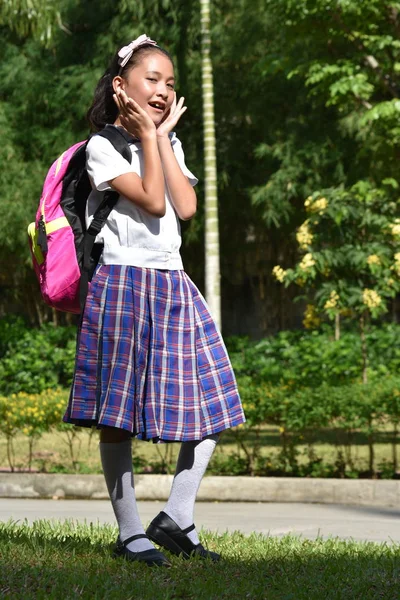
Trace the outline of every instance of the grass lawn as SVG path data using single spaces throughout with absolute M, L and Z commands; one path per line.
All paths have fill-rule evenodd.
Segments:
M 33 466 L 35 470 L 73 472 L 72 463 L 65 433 L 45 433 L 35 444 Z M 169 471 L 173 472 L 176 457 L 179 450 L 179 444 L 154 444 L 134 440 L 133 453 L 141 467 L 136 468 L 137 473 L 155 470 L 149 465 L 161 466 L 163 461 L 170 464 Z M 74 444 L 76 456 L 79 463 L 79 471 L 85 473 L 101 473 L 98 446 L 98 432 L 94 430 L 91 436 L 89 430 L 78 428 L 79 434 Z M 336 455 L 334 444 L 338 439 L 338 433 L 330 430 L 315 433 L 313 442 L 315 453 L 328 463 L 334 463 Z M 280 450 L 279 428 L 266 426 L 262 430 L 258 441 L 261 445 L 261 451 L 266 460 L 274 460 Z M 366 435 L 355 432 L 353 441 L 352 454 L 355 467 L 361 470 L 367 469 L 368 461 L 368 447 Z M 376 435 L 375 452 L 375 462 L 376 466 L 385 461 L 392 461 L 391 431 L 383 431 Z M 228 431 L 222 437 L 214 456 L 214 466 L 238 449 L 232 432 Z M 15 463 L 17 467 L 27 468 L 28 446 L 27 437 L 20 434 L 15 437 Z M 6 441 L 4 437 L 0 436 L 0 469 L 8 468 Z M 307 443 L 300 443 L 298 447 L 298 460 L 300 464 L 307 462 Z M 250 450 L 255 442 L 255 434 L 251 431 L 246 433 L 246 443 Z M 210 471 L 218 474 L 218 469 L 212 469 L 212 462 Z M 156 467 L 155 472 L 161 472 Z
M 400 596 L 400 549 L 398 545 L 345 542 L 334 539 L 310 541 L 296 537 L 274 538 L 253 534 L 247 537 L 239 533 L 219 535 L 203 532 L 203 542 L 211 549 L 221 553 L 224 559 L 217 565 L 197 559 L 186 561 L 177 557 L 171 557 L 173 565 L 170 569 L 150 568 L 145 565 L 114 560 L 110 556 L 110 548 L 116 537 L 116 529 L 108 526 L 38 521 L 33 524 L 0 523 L 0 597 L 25 600 L 82 598 L 116 600 L 208 600 L 212 599 L 243 600 L 249 599 L 284 600 L 370 600 L 375 599 L 398 600 Z

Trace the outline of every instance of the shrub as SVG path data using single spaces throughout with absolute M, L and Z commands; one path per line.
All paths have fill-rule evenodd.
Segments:
M 76 344 L 75 339 L 76 331 L 74 327 L 63 327 L 47 324 L 37 329 L 29 329 L 21 331 L 18 324 L 19 337 L 10 339 L 5 353 L 0 362 L 0 395 L 16 394 L 20 392 L 33 393 L 39 393 L 48 388 L 60 386 L 67 386 L 71 383 L 73 371 Z
M 13 394 L 9 397 L 0 397 L 0 432 L 7 438 L 7 454 L 8 460 L 11 470 L 14 470 L 15 462 L 13 454 L 13 439 L 18 431 L 28 437 L 29 441 L 29 448 L 28 467 L 31 467 L 34 442 L 38 440 L 43 434 L 53 428 L 60 428 L 62 416 L 66 406 L 67 394 L 65 390 L 59 389 L 54 390 L 48 390 L 41 394 L 29 394 L 25 393 Z
M 326 384 L 332 386 L 345 385 L 361 380 L 362 372 L 362 355 L 360 338 L 358 332 L 351 331 L 343 332 L 340 340 L 335 342 L 331 328 L 325 327 L 318 331 L 284 331 L 273 337 L 266 338 L 256 342 L 243 338 L 235 338 L 227 341 L 233 366 L 238 377 L 249 377 L 253 382 L 277 386 L 285 385 L 294 390 L 303 387 L 316 388 Z M 371 327 L 367 337 L 367 343 L 369 348 L 370 380 L 375 381 L 382 377 L 399 372 L 400 368 L 400 347 L 398 343 L 400 336 L 400 325 L 387 324 L 379 327 Z
M 10 346 L 11 345 L 19 340 L 24 334 L 26 330 L 26 325 L 24 321 L 21 317 L 10 316 L 6 319 L 0 319 L 0 360 L 4 355 Z

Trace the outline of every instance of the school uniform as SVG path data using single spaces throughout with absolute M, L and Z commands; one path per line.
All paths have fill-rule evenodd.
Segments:
M 96 241 L 105 245 L 99 265 L 91 282 L 78 334 L 76 365 L 70 398 L 64 421 L 82 426 L 115 427 L 127 430 L 142 439 L 157 441 L 182 441 L 199 440 L 245 422 L 244 416 L 234 376 L 224 343 L 202 295 L 183 269 L 180 253 L 181 240 L 180 223 L 166 189 L 166 214 L 160 218 L 150 215 L 121 195 Z M 95 135 L 87 145 L 87 168 L 93 189 L 88 199 L 86 219 L 88 226 L 105 191 L 111 189 L 108 182 L 119 175 L 132 172 L 142 176 L 144 166 L 141 142 L 130 142 L 132 157 L 131 164 L 119 154 L 108 140 Z M 193 186 L 198 180 L 187 168 L 181 143 L 175 134 L 170 134 L 171 144 L 180 167 Z

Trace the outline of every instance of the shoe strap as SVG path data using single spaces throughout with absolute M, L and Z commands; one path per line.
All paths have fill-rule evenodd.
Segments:
M 147 535 L 145 534 L 137 534 L 135 535 L 130 537 L 123 541 L 122 544 L 125 547 L 131 542 L 135 540 L 144 538 L 149 539 Z
M 195 524 L 193 523 L 192 525 L 186 528 L 181 530 L 183 534 L 185 534 L 189 533 L 194 530 L 195 530 Z

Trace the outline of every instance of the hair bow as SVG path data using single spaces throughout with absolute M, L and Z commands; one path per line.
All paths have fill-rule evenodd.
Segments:
M 145 44 L 156 45 L 158 44 L 149 38 L 146 34 L 142 34 L 141 36 L 130 42 L 130 44 L 121 48 L 118 53 L 119 60 L 118 61 L 119 66 L 122 68 L 127 64 L 131 57 L 134 51 L 139 47 Z

